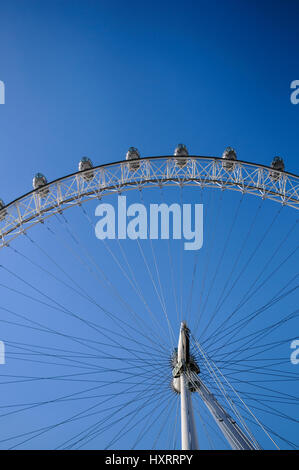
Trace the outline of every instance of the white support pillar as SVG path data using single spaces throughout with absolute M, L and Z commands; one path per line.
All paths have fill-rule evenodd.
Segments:
M 198 444 L 196 431 L 193 412 L 191 393 L 189 389 L 189 383 L 186 372 L 186 368 L 189 360 L 189 341 L 188 330 L 185 323 L 181 323 L 181 327 L 178 346 L 178 355 L 177 359 L 180 370 L 180 386 L 181 408 L 181 440 L 182 450 L 198 450 Z
M 242 430 L 231 416 L 226 411 L 199 377 L 200 370 L 194 359 L 190 354 L 189 335 L 189 330 L 183 321 L 181 325 L 177 353 L 174 357 L 173 366 L 173 385 L 175 392 L 180 393 L 181 409 L 181 442 L 182 450 L 196 450 L 199 448 L 192 404 L 192 392 L 197 391 L 232 449 L 239 450 L 247 450 L 262 449 L 253 437 L 249 438 Z
M 215 397 L 209 390 L 200 378 L 197 378 L 197 382 L 198 386 L 197 391 L 200 396 L 207 407 L 224 436 L 229 444 L 233 450 L 257 450 L 261 449 L 258 443 L 254 445 L 248 438 L 241 429 L 231 416 L 226 412 Z
M 191 426 L 192 444 L 192 449 L 195 450 L 199 449 L 196 426 L 195 421 L 193 408 L 192 401 L 192 394 L 189 390 L 189 399 L 190 405 L 189 403 L 190 416 Z

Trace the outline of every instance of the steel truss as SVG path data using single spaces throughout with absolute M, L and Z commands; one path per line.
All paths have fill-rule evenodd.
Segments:
M 0 213 L 0 249 L 31 227 L 47 218 L 68 208 L 96 198 L 100 199 L 105 195 L 136 188 L 163 186 L 182 186 L 191 185 L 201 187 L 228 189 L 250 194 L 286 205 L 299 210 L 299 177 L 290 173 L 275 171 L 270 167 L 238 161 L 231 161 L 231 166 L 218 157 L 202 157 L 198 156 L 182 157 L 164 156 L 166 157 L 148 157 L 130 162 L 125 161 L 99 166 L 87 171 L 80 171 L 49 183 L 41 189 L 34 190 L 17 199 L 3 208 Z
M 230 446 L 234 450 L 260 450 L 261 448 L 252 435 L 250 440 L 236 422 L 223 407 L 200 378 L 200 369 L 190 354 L 189 330 L 185 322 L 181 323 L 176 360 L 173 370 L 174 381 L 177 381 L 173 388 L 180 394 L 181 410 L 181 440 L 182 450 L 198 450 L 198 446 L 197 433 L 194 418 L 191 393 L 196 391 L 199 395 L 217 424 L 220 430 Z

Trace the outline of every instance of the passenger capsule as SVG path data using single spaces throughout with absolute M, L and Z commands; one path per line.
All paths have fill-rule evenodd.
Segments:
M 78 167 L 78 168 L 80 172 L 84 172 L 82 175 L 83 179 L 87 181 L 92 179 L 94 176 L 93 166 L 92 162 L 88 157 L 84 156 L 80 161 Z
M 187 162 L 187 158 L 181 158 L 182 157 L 188 157 L 189 155 L 187 148 L 184 144 L 177 144 L 179 145 L 175 148 L 174 155 L 176 157 L 180 157 L 180 158 L 176 158 L 176 164 L 181 168 L 185 166 Z
M 233 161 L 237 160 L 237 156 L 235 150 L 231 147 L 227 147 L 223 153 L 222 158 L 224 160 L 223 163 L 223 168 L 230 171 L 231 170 L 234 168 L 234 164 Z
M 38 190 L 39 195 L 42 197 L 44 197 L 48 194 L 49 190 L 48 188 L 44 188 L 44 187 L 47 183 L 47 179 L 46 178 L 42 173 L 38 173 L 34 176 L 33 181 L 33 188 L 34 190 Z
M 126 160 L 129 162 L 128 165 L 129 170 L 134 171 L 136 171 L 140 166 L 140 162 L 138 161 L 140 158 L 140 154 L 137 148 L 133 147 L 130 147 L 128 150 L 127 154 L 126 152 Z
M 285 167 L 284 162 L 282 158 L 278 156 L 277 156 L 272 160 L 271 167 L 274 170 L 270 170 L 270 175 L 272 179 L 277 180 L 281 177 L 281 173 L 280 172 L 284 171 Z M 275 170 L 277 171 L 272 171 Z
M 0 199 L 0 221 L 4 220 L 6 216 L 7 212 L 5 208 L 5 205 L 2 199 Z

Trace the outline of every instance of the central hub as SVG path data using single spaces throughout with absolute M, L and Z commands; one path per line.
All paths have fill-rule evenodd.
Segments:
M 173 377 L 171 386 L 173 390 L 177 393 L 181 393 L 181 382 L 180 377 L 184 372 L 187 379 L 187 383 L 188 389 L 192 392 L 196 391 L 197 382 L 195 378 L 194 379 L 194 374 L 199 374 L 200 370 L 195 358 L 190 352 L 190 331 L 187 326 L 185 322 L 182 322 L 181 325 L 179 341 L 178 347 L 173 352 L 171 359 L 172 373 Z

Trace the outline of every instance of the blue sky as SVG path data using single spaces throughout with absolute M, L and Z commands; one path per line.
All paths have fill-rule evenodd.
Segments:
M 184 142 L 192 155 L 221 155 L 226 145 L 234 146 L 240 160 L 269 164 L 275 155 L 283 156 L 287 171 L 299 174 L 299 106 L 292 105 L 290 99 L 290 83 L 299 78 L 298 35 L 299 4 L 296 0 L 274 1 L 239 1 L 235 0 L 138 2 L 134 1 L 49 0 L 0 1 L 0 78 L 6 85 L 6 103 L 0 106 L 0 149 L 2 172 L 0 196 L 6 203 L 31 190 L 32 178 L 36 172 L 43 172 L 50 181 L 75 171 L 81 156 L 88 155 L 95 165 L 122 160 L 129 146 L 137 146 L 142 156 L 171 155 L 177 143 Z M 73 298 L 44 279 L 4 253 L 4 264 L 20 270 L 21 275 L 49 290 L 73 308 L 77 306 Z M 72 263 L 63 248 L 53 243 L 37 228 L 34 236 L 65 264 Z M 266 223 L 270 223 L 276 208 L 271 207 L 258 222 L 252 242 L 253 247 Z M 292 226 L 294 214 L 287 211 L 285 223 L 277 226 L 271 242 L 279 243 L 283 235 L 282 228 Z M 75 215 L 69 214 L 81 237 L 90 237 L 89 244 L 96 250 L 99 245 L 94 236 L 77 224 Z M 240 222 L 240 231 L 245 234 L 249 216 L 256 210 L 258 203 L 248 204 Z M 34 341 L 33 336 L 23 337 L 23 333 L 3 330 L 8 339 L 27 342 Z M 110 276 L 117 276 L 109 258 L 105 258 L 99 248 L 97 255 Z M 72 272 L 77 280 L 89 286 L 78 266 L 72 265 Z M 13 305 L 20 310 L 25 304 L 6 294 L 5 305 Z M 117 309 L 117 305 L 100 290 L 98 294 L 108 307 Z M 260 258 L 247 272 L 252 280 L 257 268 L 264 266 Z M 38 261 L 22 239 L 15 245 Z M 185 272 L 189 280 L 193 258 L 186 254 Z M 31 401 L 31 394 L 44 392 L 24 386 L 23 393 Z M 271 285 L 256 302 L 260 304 L 271 295 Z M 63 435 L 56 440 L 37 441 L 37 445 L 55 445 Z M 296 270 L 294 264 L 284 270 L 284 280 Z M 297 243 L 294 234 L 281 258 Z M 271 255 L 271 247 L 269 242 L 263 252 L 263 261 Z M 219 278 L 229 271 L 229 258 L 223 265 Z M 212 249 L 211 264 L 216 264 L 220 254 Z M 230 207 L 235 207 L 240 199 L 229 196 Z M 210 214 L 218 212 L 217 194 Z M 139 263 L 135 269 L 142 280 L 144 274 Z M 232 243 L 240 243 L 241 235 L 235 233 Z M 31 313 L 38 319 L 38 311 L 26 304 Z M 230 300 L 229 309 L 238 302 L 237 295 Z M 17 421 L 10 420 L 7 425 L 12 432 Z M 148 298 L 154 297 L 144 278 Z M 125 246 L 132 257 L 134 247 L 129 243 Z M 21 401 L 17 391 L 13 391 L 15 402 Z M 60 317 L 47 319 L 53 326 Z M 293 307 L 294 301 L 289 301 L 284 311 Z M 277 289 L 281 282 L 279 276 L 274 283 Z M 74 412 L 75 407 L 70 406 L 66 413 Z M 288 433 L 288 425 L 282 424 L 282 429 Z M 192 201 L 192 195 L 187 192 L 186 199 Z M 165 265 L 160 272 L 167 277 Z M 203 267 L 207 255 L 202 252 Z M 284 333 L 291 335 L 294 330 L 289 329 Z M 102 444 L 92 442 L 96 449 Z M 217 236 L 223 240 L 221 229 Z M 15 365 L 18 376 L 22 372 Z M 98 291 L 93 283 L 93 293 Z M 56 390 L 48 387 L 48 393 Z
M 14 177 L 2 182 L 2 198 L 8 201 L 30 189 L 32 175 L 39 170 L 52 179 L 73 171 L 82 155 L 87 153 L 97 164 L 121 159 L 130 144 L 139 147 L 142 155 L 170 154 L 178 141 L 185 142 L 193 154 L 220 155 L 226 145 L 235 146 L 241 159 L 268 164 L 274 155 L 283 155 L 289 170 L 296 173 L 298 166 L 298 107 L 290 104 L 290 82 L 298 77 L 298 37 L 296 27 L 299 7 L 297 1 L 277 2 L 241 2 L 235 1 L 187 2 L 145 2 L 57 1 L 29 1 L 1 2 L 1 79 L 6 83 L 6 105 L 0 108 L 1 128 L 0 152 L 6 163 L 6 172 Z

